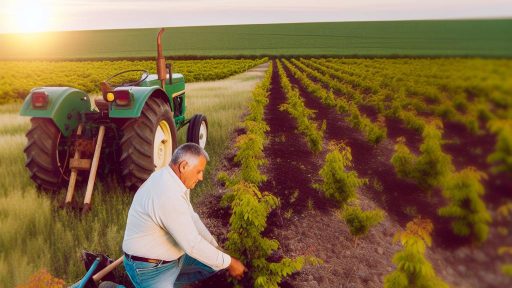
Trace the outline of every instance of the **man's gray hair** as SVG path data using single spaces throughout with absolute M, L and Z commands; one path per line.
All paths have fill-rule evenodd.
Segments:
M 200 156 L 204 156 L 207 161 L 209 161 L 209 156 L 207 152 L 202 148 L 198 145 L 194 143 L 185 143 L 177 148 L 172 156 L 171 160 L 171 164 L 177 165 L 184 160 L 191 164 L 195 164 Z

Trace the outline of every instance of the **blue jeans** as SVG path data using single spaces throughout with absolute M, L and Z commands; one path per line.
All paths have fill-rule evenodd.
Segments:
M 205 279 L 209 277 L 217 272 L 210 267 L 190 256 L 185 254 L 178 259 L 165 264 L 159 263 L 151 263 L 136 261 L 130 259 L 124 258 L 124 263 L 125 269 L 128 275 L 135 287 L 140 288 L 153 287 L 157 288 L 162 287 L 180 287 Z

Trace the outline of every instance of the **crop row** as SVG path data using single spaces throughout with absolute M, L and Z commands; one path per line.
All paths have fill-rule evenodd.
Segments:
M 468 167 L 457 172 L 450 156 L 442 151 L 442 130 L 441 123 L 433 121 L 426 126 L 423 132 L 423 142 L 420 147 L 420 155 L 414 155 L 405 144 L 405 139 L 401 138 L 395 146 L 395 152 L 391 159 L 393 165 L 398 176 L 412 180 L 425 189 L 429 191 L 434 188 L 440 189 L 448 205 L 437 210 L 440 216 L 452 218 L 452 229 L 455 234 L 462 236 L 470 236 L 479 243 L 487 240 L 489 228 L 488 226 L 492 219 L 481 197 L 486 193 L 481 182 L 486 175 L 472 167 Z
M 512 115 L 512 105 L 507 104 L 512 99 L 504 94 L 503 89 L 512 88 L 510 80 L 497 83 L 498 80 L 503 80 L 500 75 L 492 74 L 486 76 L 494 80 L 484 80 L 474 83 L 464 83 L 459 79 L 456 85 L 449 85 L 442 78 L 431 72 L 425 76 L 415 78 L 417 67 L 425 67 L 427 63 L 418 64 L 414 61 L 408 60 L 399 60 L 405 63 L 411 63 L 415 68 L 410 68 L 414 74 L 405 74 L 413 80 L 407 80 L 404 74 L 406 65 L 400 65 L 395 69 L 385 66 L 388 61 L 392 64 L 394 60 L 374 60 L 377 64 L 369 61 L 357 60 L 361 64 L 355 68 L 340 65 L 353 60 L 339 59 L 301 59 L 300 61 L 292 60 L 295 65 L 304 71 L 312 78 L 329 87 L 347 87 L 343 91 L 354 91 L 349 98 L 356 108 L 363 105 L 369 105 L 387 117 L 400 119 L 405 126 L 422 133 L 428 123 L 427 118 L 440 118 L 444 121 L 451 121 L 463 123 L 471 132 L 479 133 L 483 122 L 488 133 L 495 133 L 497 141 L 495 151 L 488 157 L 488 161 L 494 165 L 493 172 L 512 171 L 512 132 L 509 128 Z M 489 64 L 482 60 L 474 62 L 467 60 L 451 60 L 443 60 L 452 66 L 459 67 L 467 61 L 473 65 L 482 65 L 484 71 L 489 72 Z M 471 72 L 464 71 L 462 78 L 475 80 L 481 72 Z M 494 72 L 506 73 L 503 68 L 511 63 L 503 61 L 498 62 Z M 473 95 L 477 90 L 482 92 L 478 96 Z M 425 79 L 430 77 L 434 79 L 427 83 Z M 443 64 L 442 60 L 436 60 L 439 65 Z M 305 84 L 311 86 L 317 83 Z M 375 65 L 380 69 L 373 69 Z M 449 78 L 454 80 L 454 75 Z M 301 82 L 307 83 L 308 79 Z M 341 93 L 341 89 L 336 90 Z
M 291 85 L 280 61 L 278 59 L 277 64 L 280 81 L 284 94 L 286 95 L 287 101 L 281 105 L 280 109 L 286 111 L 296 120 L 297 126 L 297 130 L 306 138 L 310 149 L 315 152 L 321 151 L 323 147 L 323 135 L 325 128 L 325 121 L 321 126 L 313 121 L 312 118 L 314 117 L 315 111 L 307 108 L 306 107 L 300 94 L 297 88 Z
M 230 226 L 226 245 L 227 249 L 245 263 L 250 273 L 248 282 L 251 287 L 277 287 L 284 277 L 303 268 L 306 258 L 298 257 L 294 259 L 283 258 L 278 262 L 268 262 L 268 257 L 279 248 L 279 242 L 274 239 L 270 239 L 262 235 L 267 225 L 268 214 L 279 205 L 279 199 L 268 192 L 261 192 L 257 186 L 267 178 L 261 172 L 260 167 L 266 163 L 263 151 L 266 141 L 265 132 L 269 129 L 264 119 L 264 110 L 268 100 L 268 94 L 273 70 L 271 65 L 268 70 L 263 81 L 254 89 L 252 101 L 249 106 L 249 114 L 243 123 L 246 133 L 239 136 L 236 141 L 237 153 L 234 160 L 241 166 L 239 170 L 230 176 L 226 173 L 220 173 L 219 178 L 226 183 L 229 192 L 221 199 L 224 206 L 230 205 L 232 213 L 229 222 Z
M 420 147 L 420 155 L 412 154 L 401 138 L 396 146 L 396 151 L 391 161 L 400 177 L 412 180 L 425 189 L 437 188 L 441 190 L 447 205 L 438 209 L 438 214 L 451 219 L 452 227 L 455 234 L 463 236 L 472 236 L 478 243 L 487 240 L 491 218 L 484 202 L 481 198 L 485 192 L 481 181 L 485 178 L 485 174 L 471 167 L 456 171 L 449 155 L 445 154 L 441 149 L 442 137 L 442 122 L 430 122 L 418 116 L 422 124 L 421 129 L 424 141 Z M 324 192 L 325 196 L 341 205 L 339 216 L 344 220 L 355 239 L 367 233 L 369 229 L 384 219 L 381 210 L 363 211 L 359 206 L 356 191 L 368 181 L 357 177 L 357 173 L 350 170 L 352 156 L 349 148 L 343 144 L 330 143 L 323 167 L 318 174 L 323 181 L 313 185 L 317 189 Z M 283 60 L 285 66 L 309 93 L 320 99 L 322 103 L 344 113 L 351 110 L 360 114 L 357 104 L 364 105 L 364 96 L 379 90 L 359 82 L 355 77 L 347 77 L 341 80 L 342 75 L 337 75 L 314 65 L 308 65 L 296 60 L 289 61 Z M 407 231 L 396 233 L 405 249 L 396 253 L 393 262 L 398 266 L 397 270 L 385 277 L 385 287 L 408 287 L 412 282 L 434 284 L 438 287 L 448 287 L 434 272 L 431 265 L 424 257 L 426 246 L 430 245 L 430 234 L 433 227 L 429 220 L 416 219 L 407 225 Z M 359 94 L 354 93 L 355 100 L 362 99 L 360 102 L 352 101 L 333 95 L 332 90 L 328 91 L 323 86 L 331 87 L 328 82 L 337 82 L 338 87 L 344 85 L 359 86 L 363 91 Z M 280 76 L 281 82 L 287 77 L 283 70 Z M 503 125 L 496 129 L 506 129 Z
M 512 86 L 511 76 L 512 62 L 505 60 L 457 59 L 445 59 L 413 60 L 409 59 L 364 61 L 366 60 L 351 61 L 335 59 L 315 59 L 311 61 L 318 64 L 358 79 L 373 87 L 379 87 L 378 91 L 369 97 L 383 98 L 378 95 L 385 93 L 392 98 L 396 95 L 405 94 L 407 98 L 401 99 L 405 107 L 410 106 L 415 108 L 418 113 L 427 113 L 439 116 L 449 121 L 459 122 L 466 125 L 470 130 L 477 132 L 479 128 L 479 120 L 484 122 L 496 118 L 509 118 L 512 105 L 512 100 L 509 96 Z M 385 99 L 389 101 L 394 99 Z
M 335 80 L 323 76 L 319 73 L 310 69 L 299 62 L 295 60 L 291 61 L 305 72 L 302 72 L 285 60 L 284 62 L 293 75 L 298 79 L 308 92 L 319 98 L 325 104 L 331 107 L 335 107 L 339 113 L 348 115 L 346 118 L 353 127 L 363 132 L 369 142 L 376 144 L 386 137 L 386 128 L 380 123 L 373 123 L 370 119 L 360 112 L 355 101 L 352 101 L 343 97 L 335 97 L 332 90 L 327 91 L 323 86 L 312 81 L 308 76 L 318 80 L 329 87 L 335 86 L 337 82 Z
M 1 61 L 2 72 L 0 76 L 0 104 L 17 101 L 25 97 L 32 88 L 43 86 L 60 86 L 73 87 L 89 93 L 99 92 L 99 83 L 112 75 L 125 70 L 138 69 L 146 70 L 152 73 L 156 73 L 155 61 L 59 61 Z M 191 60 L 172 61 L 173 73 L 180 73 L 184 75 L 186 82 L 208 81 L 222 79 L 243 72 L 269 60 L 266 58 L 253 60 L 248 58 L 239 60 L 231 59 Z
M 438 210 L 439 215 L 452 218 L 452 224 L 454 233 L 465 236 L 472 235 L 476 241 L 483 242 L 488 236 L 488 225 L 491 220 L 490 216 L 481 198 L 485 192 L 481 181 L 486 175 L 472 168 L 467 168 L 460 171 L 456 171 L 450 156 L 442 151 L 442 122 L 436 121 L 424 125 L 422 130 L 423 142 L 419 148 L 421 154 L 417 155 L 413 154 L 405 144 L 404 138 L 400 138 L 395 148 L 395 153 L 391 160 L 397 174 L 402 178 L 412 180 L 425 190 L 436 188 L 441 189 L 442 195 L 446 198 L 448 205 Z M 321 99 L 323 103 L 332 107 L 349 107 L 357 112 L 357 105 L 346 100 L 336 105 L 336 98 L 330 94 L 319 84 L 314 82 L 286 60 L 285 65 L 310 93 Z M 309 71 L 313 77 L 323 83 L 332 78 L 320 76 L 320 72 L 308 69 L 315 68 L 323 72 L 322 75 L 335 75 L 327 69 L 322 69 L 315 64 L 307 66 L 298 61 L 291 61 L 304 71 Z M 347 202 L 353 193 L 347 193 L 342 202 Z M 347 189 L 343 187 L 338 187 L 332 191 L 342 191 Z M 339 164 L 337 170 L 345 171 L 343 165 Z M 328 179 L 336 179 L 335 175 L 330 175 Z M 469 207 L 464 206 L 464 203 L 470 203 Z M 341 177 L 337 185 L 343 182 Z M 331 191 L 323 187 L 323 191 Z M 338 80 L 342 77 L 335 76 Z M 362 224 L 362 219 L 357 221 Z M 287 76 L 282 74 L 281 78 Z M 358 214 L 353 213 L 352 217 Z M 334 192 L 330 192 L 331 197 Z

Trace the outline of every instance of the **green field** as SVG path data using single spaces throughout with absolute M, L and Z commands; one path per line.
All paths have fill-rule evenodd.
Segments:
M 401 21 L 347 22 L 245 25 L 184 27 L 169 28 L 164 35 L 163 43 L 166 55 L 181 56 L 294 55 L 333 55 L 388 56 L 404 55 L 409 56 L 475 56 L 508 57 L 512 56 L 512 18 L 499 20 L 455 20 Z M 0 34 L 0 59 L 73 59 L 147 57 L 155 57 L 155 40 L 158 28 L 142 29 L 54 32 L 35 34 Z

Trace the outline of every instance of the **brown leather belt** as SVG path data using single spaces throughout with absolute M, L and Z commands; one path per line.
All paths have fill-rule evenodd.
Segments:
M 148 258 L 131 255 L 125 252 L 124 251 L 125 258 L 136 261 L 143 262 L 158 264 L 164 264 L 172 262 L 173 261 L 154 259 Z

